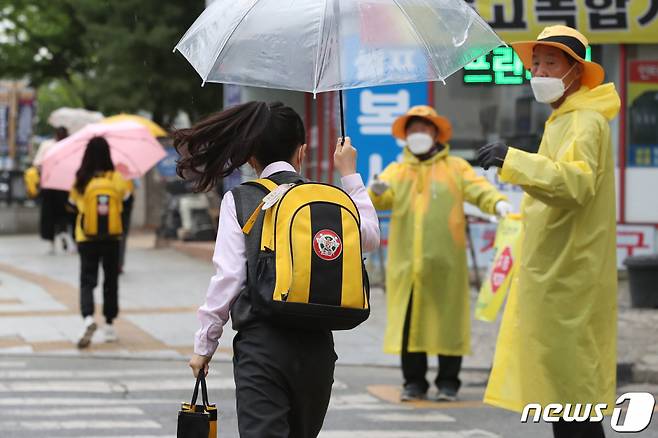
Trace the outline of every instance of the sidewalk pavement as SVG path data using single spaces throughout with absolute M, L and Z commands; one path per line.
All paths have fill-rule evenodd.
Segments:
M 130 237 L 125 273 L 120 280 L 120 316 L 115 323 L 120 339 L 115 343 L 104 343 L 98 332 L 90 349 L 83 351 L 76 350 L 75 341 L 83 323 L 78 312 L 78 258 L 74 255 L 46 256 L 47 246 L 35 236 L 0 236 L 0 354 L 19 353 L 44 353 L 64 355 L 100 355 L 141 358 L 147 357 L 178 358 L 190 356 L 194 333 L 198 325 L 195 315 L 197 307 L 202 303 L 213 268 L 210 260 L 212 253 L 212 243 L 175 243 L 167 248 L 155 248 L 155 237 L 150 234 L 136 234 Z M 618 361 L 621 378 L 642 383 L 658 383 L 658 310 L 631 309 L 627 282 L 620 281 Z M 334 334 L 340 365 L 399 366 L 399 358 L 381 353 L 385 323 L 385 297 L 382 289 L 376 288 L 371 292 L 372 310 L 370 319 L 355 330 Z M 491 364 L 499 324 L 474 321 L 472 336 L 473 355 L 464 358 L 464 367 L 473 371 L 487 371 Z M 215 360 L 231 360 L 233 331 L 228 324 Z M 96 295 L 97 305 L 103 301 L 99 289 Z M 97 321 L 102 324 L 102 314 L 98 305 Z M 472 290 L 472 299 L 476 299 L 476 291 Z

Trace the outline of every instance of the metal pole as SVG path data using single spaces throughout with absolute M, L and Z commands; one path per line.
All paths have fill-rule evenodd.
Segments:
M 344 105 L 344 101 L 343 90 L 339 90 L 340 110 L 341 132 L 341 139 L 342 137 L 341 145 L 344 145 L 345 139 L 345 124 Z

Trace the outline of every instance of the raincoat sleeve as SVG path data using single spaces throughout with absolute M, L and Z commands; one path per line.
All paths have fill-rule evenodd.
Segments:
M 379 179 L 388 183 L 389 185 L 389 189 L 381 195 L 377 195 L 368 189 L 368 193 L 376 210 L 384 211 L 392 209 L 394 200 L 393 177 L 398 165 L 397 163 L 393 163 L 386 168 L 379 176 Z
M 484 177 L 477 174 L 469 163 L 459 157 L 454 159 L 461 173 L 463 182 L 463 191 L 465 201 L 478 207 L 483 212 L 489 214 L 495 214 L 495 207 L 498 202 L 507 200 L 507 197 L 503 195 Z
M 573 209 L 585 205 L 596 193 L 595 183 L 600 157 L 602 131 L 606 122 L 598 113 L 588 112 L 574 112 L 571 139 L 564 144 L 555 160 L 541 154 L 532 154 L 510 147 L 500 175 L 502 181 L 509 183 L 520 185 L 527 194 L 551 207 Z

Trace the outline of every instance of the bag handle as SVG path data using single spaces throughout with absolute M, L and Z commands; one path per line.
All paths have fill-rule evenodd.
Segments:
M 206 407 L 210 405 L 208 397 L 207 387 L 205 379 L 205 374 L 204 370 L 200 370 L 198 374 L 191 402 L 191 406 L 194 407 L 196 404 L 198 396 L 199 388 L 201 385 L 202 395 L 202 401 Z

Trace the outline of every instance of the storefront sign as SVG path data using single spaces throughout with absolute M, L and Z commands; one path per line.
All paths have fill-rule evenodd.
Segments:
M 658 167 L 658 61 L 635 61 L 630 63 L 630 79 L 628 87 L 629 116 L 630 128 L 630 141 L 627 151 L 627 163 L 629 167 Z
M 530 72 L 525 69 L 521 60 L 510 45 L 506 47 L 498 47 L 488 54 L 480 57 L 464 67 L 463 80 L 464 84 L 484 84 L 507 85 L 520 85 L 529 82 L 531 77 Z M 591 47 L 587 47 L 587 52 L 586 59 L 591 61 Z
M 650 43 L 658 43 L 658 2 L 653 0 L 487 0 L 467 0 L 480 14 L 501 36 L 507 42 L 526 40 L 534 40 L 544 27 L 556 24 L 563 24 L 576 28 L 587 36 L 591 44 Z
M 637 255 L 647 255 L 655 252 L 656 239 L 656 231 L 654 227 L 650 226 L 634 226 L 618 225 L 617 234 L 617 265 L 619 269 L 625 269 L 623 262 L 627 257 Z M 482 269 L 488 267 L 494 257 L 493 248 L 495 238 L 497 225 L 489 223 L 477 223 L 471 225 L 471 235 L 474 244 L 478 267 Z M 472 265 L 469 253 L 469 264 Z

